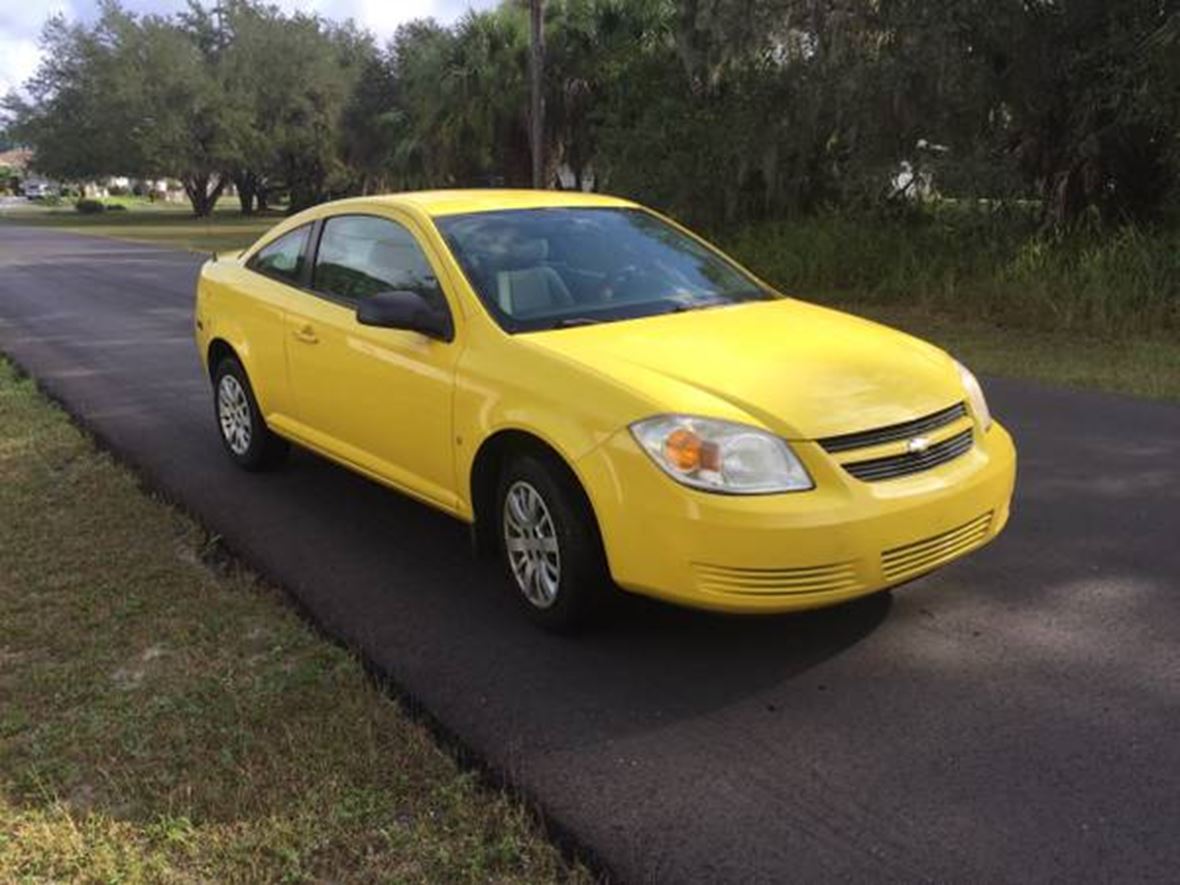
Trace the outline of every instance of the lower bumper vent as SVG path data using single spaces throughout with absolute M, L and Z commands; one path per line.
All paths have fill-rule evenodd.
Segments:
M 697 575 L 699 588 L 704 591 L 716 593 L 763 596 L 808 594 L 846 591 L 858 587 L 860 583 L 853 563 L 847 562 L 809 567 L 770 569 L 740 568 L 698 564 L 694 566 Z
M 882 554 L 882 569 L 887 579 L 894 581 L 924 572 L 954 559 L 983 542 L 987 536 L 993 515 L 991 511 L 961 526 L 923 540 L 889 550 Z

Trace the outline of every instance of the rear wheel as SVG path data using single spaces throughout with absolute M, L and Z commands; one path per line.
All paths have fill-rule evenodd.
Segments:
M 543 627 L 557 631 L 570 631 L 586 625 L 599 613 L 610 584 L 596 524 L 583 495 L 565 469 L 549 460 L 530 454 L 512 458 L 501 473 L 497 496 L 500 546 L 509 581 L 529 617 Z
M 245 371 L 238 360 L 232 356 L 225 356 L 215 367 L 213 375 L 215 414 L 222 441 L 228 454 L 243 469 L 254 471 L 265 469 L 282 461 L 289 449 L 287 442 L 271 432 L 264 421 Z

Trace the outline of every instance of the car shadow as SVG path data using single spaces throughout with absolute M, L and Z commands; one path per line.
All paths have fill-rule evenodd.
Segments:
M 474 695 L 494 700 L 497 718 L 510 717 L 522 740 L 553 750 L 661 726 L 680 718 L 700 716 L 790 680 L 863 640 L 888 618 L 890 594 L 877 594 L 831 608 L 789 615 L 735 616 L 685 609 L 615 590 L 606 619 L 575 637 L 546 634 L 527 620 L 498 564 L 474 558 L 464 525 L 305 452 L 297 451 L 281 473 L 247 480 L 267 486 L 266 496 L 292 517 L 281 526 L 284 538 L 295 532 L 310 538 L 322 532 L 331 544 L 302 543 L 276 564 L 261 563 L 269 573 L 276 573 L 314 620 L 365 658 L 378 673 L 443 719 L 479 710 L 464 702 Z M 254 549 L 271 548 L 263 531 L 243 540 Z M 310 580 L 311 573 L 326 569 L 335 577 L 329 582 Z

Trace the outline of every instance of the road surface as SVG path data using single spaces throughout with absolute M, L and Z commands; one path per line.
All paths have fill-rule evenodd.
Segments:
M 105 442 L 268 576 L 285 586 L 323 629 L 355 649 L 471 752 L 518 787 L 621 881 L 1174 881 L 1180 868 L 1180 407 L 993 379 L 989 386 L 994 411 L 1017 438 L 1021 456 L 1018 497 L 1008 531 L 987 550 L 900 591 L 816 614 L 746 620 L 680 611 L 639 600 L 627 604 L 614 626 L 576 641 L 543 635 L 519 617 L 492 567 L 473 563 L 463 526 L 305 453 L 273 475 L 246 475 L 232 468 L 215 434 L 208 389 L 190 338 L 192 288 L 200 257 L 158 248 L 0 225 L 0 349 L 19 362 Z

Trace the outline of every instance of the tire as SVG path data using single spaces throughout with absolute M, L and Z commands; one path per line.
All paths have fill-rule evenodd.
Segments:
M 259 471 L 275 466 L 283 461 L 289 450 L 289 444 L 269 430 L 261 413 L 244 369 L 234 356 L 226 356 L 219 361 L 213 372 L 214 406 L 216 422 L 222 442 L 231 459 L 241 468 L 248 471 Z
M 581 490 L 566 468 L 550 459 L 527 454 L 513 457 L 501 472 L 496 495 L 497 537 L 509 587 L 529 618 L 544 628 L 556 632 L 573 632 L 590 624 L 602 614 L 611 584 L 596 521 Z

